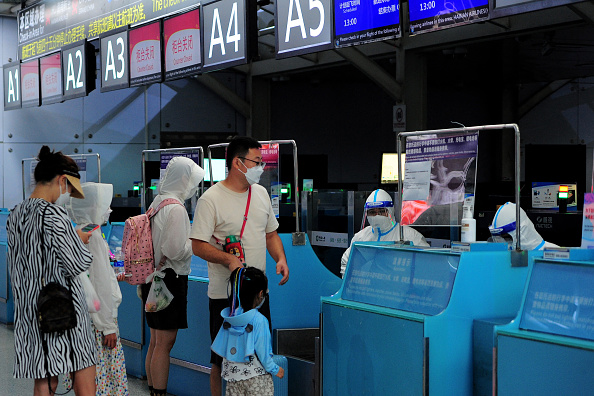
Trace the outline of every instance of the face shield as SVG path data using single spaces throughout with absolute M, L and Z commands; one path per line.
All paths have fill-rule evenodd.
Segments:
M 364 228 L 366 223 L 375 228 L 379 228 L 381 231 L 385 231 L 391 228 L 394 224 L 394 220 L 392 215 L 394 206 L 392 201 L 378 201 L 374 202 L 366 202 L 365 207 L 365 211 L 362 224 L 362 228 Z
M 492 236 L 488 240 L 488 242 L 492 242 L 507 243 L 509 249 L 513 249 L 514 238 L 513 238 L 511 233 L 516 230 L 516 221 L 508 224 L 501 227 L 493 227 L 493 225 L 489 225 L 489 230 Z

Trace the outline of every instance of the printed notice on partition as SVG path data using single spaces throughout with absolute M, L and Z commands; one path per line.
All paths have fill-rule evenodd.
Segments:
M 594 249 L 594 194 L 590 193 L 586 193 L 584 197 L 583 214 L 582 233 L 582 237 L 581 248 L 586 249 Z
M 403 185 L 403 200 L 426 200 L 429 195 L 431 176 L 431 169 L 432 163 L 431 161 L 417 162 L 408 162 L 408 158 L 405 165 L 405 169 Z

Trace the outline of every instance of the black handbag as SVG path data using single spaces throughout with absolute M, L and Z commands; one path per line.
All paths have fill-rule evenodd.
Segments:
M 39 294 L 37 302 L 38 312 L 38 322 L 41 333 L 46 333 L 63 332 L 67 330 L 75 328 L 77 323 L 76 312 L 74 306 L 72 294 L 70 290 L 56 282 L 50 282 L 42 288 Z

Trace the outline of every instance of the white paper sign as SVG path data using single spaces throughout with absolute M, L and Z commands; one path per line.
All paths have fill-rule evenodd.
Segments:
M 403 184 L 403 200 L 426 200 L 429 195 L 431 175 L 431 169 L 432 161 L 424 161 L 422 162 L 406 162 L 405 167 L 405 172 Z

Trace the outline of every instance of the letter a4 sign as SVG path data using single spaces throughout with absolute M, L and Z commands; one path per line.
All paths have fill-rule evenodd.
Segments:
M 332 0 L 278 0 L 275 17 L 276 35 L 276 57 L 279 59 L 297 55 L 321 51 L 332 48 L 333 16 Z

